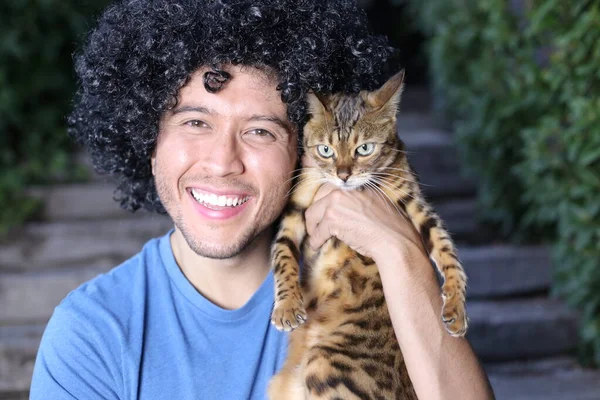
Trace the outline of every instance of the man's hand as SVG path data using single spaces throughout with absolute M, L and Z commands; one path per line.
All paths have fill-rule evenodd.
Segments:
M 330 237 L 336 237 L 364 256 L 370 257 L 377 261 L 388 254 L 386 250 L 393 246 L 413 251 L 424 252 L 420 237 L 412 225 L 400 211 L 398 207 L 382 193 L 368 187 L 361 191 L 356 190 L 345 191 L 326 183 L 319 189 L 312 204 L 305 213 L 307 231 L 310 236 L 310 245 L 315 249 L 320 248 Z M 314 166 L 309 157 L 304 156 L 303 165 Z

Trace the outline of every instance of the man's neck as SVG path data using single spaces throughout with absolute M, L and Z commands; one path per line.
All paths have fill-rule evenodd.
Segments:
M 177 228 L 172 234 L 170 238 L 171 247 L 176 261 L 184 275 L 196 289 L 206 298 L 223 309 L 236 309 L 242 307 L 258 289 L 268 274 L 270 267 L 269 259 L 271 240 L 271 230 L 266 230 L 253 240 L 244 251 L 231 259 L 213 259 L 200 256 L 191 250 L 181 232 Z

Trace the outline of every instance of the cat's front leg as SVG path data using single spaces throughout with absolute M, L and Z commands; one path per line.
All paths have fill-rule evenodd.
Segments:
M 303 303 L 299 275 L 299 264 L 300 256 L 299 245 L 305 234 L 304 221 L 304 210 L 288 212 L 282 220 L 281 226 L 272 249 L 271 262 L 274 270 L 275 290 L 275 301 L 271 319 L 272 324 L 279 330 L 289 331 L 294 329 L 306 321 L 307 315 Z
M 274 271 L 275 289 L 275 302 L 271 322 L 277 329 L 287 331 L 293 330 L 306 321 L 307 315 L 303 302 L 299 276 L 300 246 L 306 235 L 304 212 L 312 202 L 314 196 L 320 185 L 316 185 L 314 179 L 308 179 L 309 173 L 304 173 L 304 177 L 297 187 L 284 211 L 271 253 L 271 265 Z
M 434 212 L 432 208 L 421 196 L 418 188 L 412 187 L 410 194 L 400 199 L 399 203 L 421 236 L 427 252 L 434 262 L 444 281 L 442 288 L 443 305 L 442 310 L 442 320 L 446 329 L 452 336 L 459 337 L 464 336 L 468 328 L 468 319 L 465 306 L 467 277 L 457 255 L 455 246 L 440 217 Z

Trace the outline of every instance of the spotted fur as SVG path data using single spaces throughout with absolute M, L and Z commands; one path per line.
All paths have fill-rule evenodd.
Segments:
M 393 328 L 385 301 L 381 279 L 374 261 L 356 252 L 336 238 L 331 238 L 316 252 L 307 245 L 304 211 L 310 206 L 319 187 L 327 181 L 347 190 L 374 190 L 411 221 L 421 236 L 426 249 L 444 279 L 442 294 L 444 301 L 441 317 L 448 332 L 454 336 L 463 336 L 468 328 L 465 307 L 466 278 L 454 245 L 440 218 L 422 196 L 417 179 L 406 158 L 403 142 L 396 135 L 396 116 L 403 84 L 403 71 L 393 77 L 378 90 L 351 95 L 339 94 L 318 97 L 310 93 L 308 100 L 312 117 L 304 129 L 304 150 L 316 161 L 317 167 L 303 169 L 282 219 L 272 250 L 276 294 L 272 322 L 278 329 L 291 331 L 289 353 L 286 363 L 269 385 L 270 399 L 416 399 Z M 303 264 L 302 274 L 298 271 L 301 255 Z M 370 148 L 369 142 L 374 144 L 373 151 L 365 155 Z

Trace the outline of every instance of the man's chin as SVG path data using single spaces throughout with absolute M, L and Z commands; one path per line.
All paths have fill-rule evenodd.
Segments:
M 193 240 L 187 240 L 188 244 L 192 251 L 201 257 L 213 259 L 228 259 L 233 258 L 241 254 L 248 246 L 248 241 L 241 241 L 234 243 L 222 244 L 224 243 L 216 244 L 200 242 Z

